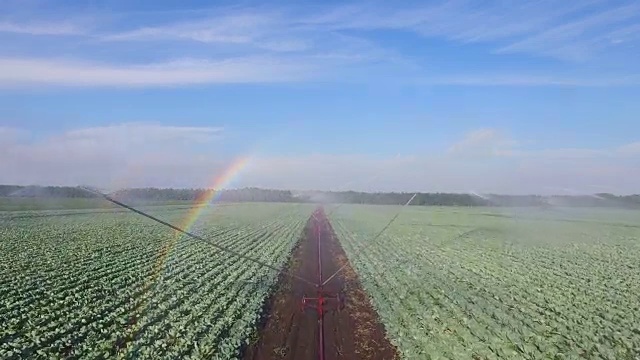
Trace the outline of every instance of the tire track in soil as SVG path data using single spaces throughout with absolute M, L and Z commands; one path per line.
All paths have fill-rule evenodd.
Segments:
M 324 318 L 325 358 L 331 360 L 336 359 L 391 360 L 399 358 L 397 351 L 386 337 L 384 328 L 371 304 L 368 296 L 360 284 L 357 273 L 349 265 L 325 286 L 324 290 L 333 293 L 343 292 L 346 306 L 338 311 L 337 305 L 330 304 Z M 258 331 L 258 338 L 244 350 L 244 360 L 280 359 L 287 360 L 318 359 L 318 333 L 317 314 L 314 309 L 308 308 L 303 311 L 301 304 L 303 295 L 310 297 L 316 297 L 315 286 L 281 275 L 276 285 L 276 289 L 266 303 L 264 313 L 263 322 Z M 316 225 L 321 227 L 321 250 L 323 274 L 325 279 L 349 260 L 346 256 L 322 208 L 318 208 L 308 221 L 299 242 L 294 249 L 285 270 L 297 275 L 313 281 L 318 281 L 317 254 L 318 256 Z

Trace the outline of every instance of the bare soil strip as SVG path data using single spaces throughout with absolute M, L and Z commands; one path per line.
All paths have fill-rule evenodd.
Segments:
M 325 285 L 324 290 L 330 293 L 341 293 L 344 297 L 344 307 L 340 308 L 335 301 L 329 300 L 328 309 L 324 316 L 325 359 L 365 359 L 386 360 L 399 358 L 396 349 L 386 338 L 384 328 L 351 266 L 347 265 L 344 271 Z M 246 349 L 244 356 L 246 360 L 271 359 L 304 360 L 318 358 L 318 324 L 316 311 L 310 308 L 302 309 L 302 296 L 316 297 L 316 288 L 312 285 L 297 281 L 287 276 L 280 276 L 276 289 L 266 305 L 264 322 L 258 333 L 258 339 Z M 318 281 L 318 247 L 317 226 L 320 226 L 322 270 L 325 279 L 332 274 L 348 260 L 323 210 L 319 209 L 308 221 L 301 240 L 293 251 L 291 259 L 285 270 L 292 273 L 313 281 Z

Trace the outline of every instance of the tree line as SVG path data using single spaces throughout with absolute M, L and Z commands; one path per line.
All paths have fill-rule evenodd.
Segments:
M 619 196 L 605 193 L 603 194 L 567 196 L 511 195 L 490 194 L 481 196 L 470 194 L 450 193 L 418 193 L 410 205 L 459 206 L 521 206 L 547 208 L 557 206 L 588 207 L 609 207 L 640 208 L 640 195 Z M 373 193 L 350 191 L 309 191 L 295 192 L 288 190 L 279 190 L 255 188 L 220 190 L 214 197 L 215 201 L 232 202 L 312 202 L 399 205 L 405 204 L 414 194 L 405 192 L 381 192 Z M 120 190 L 110 195 L 122 200 L 137 201 L 194 201 L 205 197 L 208 190 L 195 188 L 188 189 L 158 188 L 149 187 Z M 77 187 L 0 185 L 0 196 L 7 197 L 77 198 L 94 198 L 98 196 Z

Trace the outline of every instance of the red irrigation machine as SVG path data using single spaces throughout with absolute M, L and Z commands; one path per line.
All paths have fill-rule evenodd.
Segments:
M 323 241 L 322 222 L 328 221 L 321 208 L 315 210 L 313 214 L 317 244 L 317 256 L 318 278 L 316 283 L 292 273 L 287 272 L 263 261 L 238 252 L 195 234 L 121 202 L 106 194 L 94 189 L 83 187 L 81 189 L 100 196 L 110 202 L 175 230 L 197 240 L 205 242 L 218 249 L 242 259 L 250 261 L 295 279 L 314 286 L 315 290 L 315 297 L 309 297 L 305 294 L 301 300 L 301 312 L 311 309 L 316 311 L 318 326 L 318 360 L 325 360 L 324 347 L 324 315 L 330 311 L 339 311 L 345 307 L 345 298 L 343 292 L 332 292 L 324 290 L 325 285 L 340 273 L 348 264 L 344 265 L 324 280 L 322 270 L 322 245 Z M 403 208 L 410 204 L 417 194 L 414 194 L 366 246 L 362 247 L 352 254 L 352 258 L 356 256 L 363 250 L 375 242 L 380 236 L 397 218 Z

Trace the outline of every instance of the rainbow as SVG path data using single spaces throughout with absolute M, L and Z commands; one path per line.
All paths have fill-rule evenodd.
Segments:
M 246 156 L 238 158 L 234 161 L 224 171 L 214 178 L 211 184 L 203 193 L 198 196 L 189 212 L 180 223 L 175 225 L 184 230 L 188 231 L 202 214 L 211 202 L 216 200 L 216 197 L 220 194 L 220 190 L 226 187 L 248 164 L 250 157 Z M 143 286 L 143 299 L 156 282 L 165 265 L 167 259 L 177 242 L 183 234 L 174 229 L 174 236 L 160 248 L 160 253 L 152 268 L 151 274 Z M 148 301 L 145 300 L 134 307 L 133 315 L 137 313 L 148 305 Z M 141 324 L 136 324 L 135 328 L 130 330 L 135 334 L 140 331 Z
M 224 171 L 213 179 L 212 184 L 202 193 L 196 199 L 193 206 L 185 217 L 177 226 L 183 230 L 188 231 L 202 214 L 203 210 L 213 201 L 215 201 L 220 192 L 219 190 L 225 187 L 245 168 L 249 161 L 250 157 L 246 156 L 237 159 Z M 179 237 L 180 233 L 177 234 Z
M 217 196 L 220 194 L 220 190 L 227 186 L 246 166 L 250 158 L 246 156 L 237 159 L 219 175 L 214 178 L 211 185 L 197 197 L 189 211 L 182 221 L 176 225 L 184 231 L 189 231 L 193 225 L 212 201 L 215 201 Z M 152 274 L 155 274 L 152 279 L 153 283 L 163 267 L 168 256 L 177 242 L 184 233 L 174 230 L 174 237 L 166 244 L 161 249 L 161 253 L 153 267 Z

